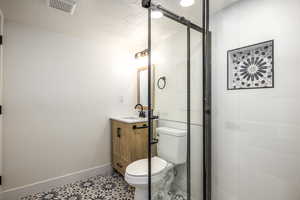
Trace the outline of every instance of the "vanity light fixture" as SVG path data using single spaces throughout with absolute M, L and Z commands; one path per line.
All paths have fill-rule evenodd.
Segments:
M 135 54 L 135 59 L 139 59 L 145 57 L 147 57 L 149 53 L 147 49 L 144 50 Z
M 140 52 L 137 52 L 134 57 L 135 57 L 136 68 L 137 67 L 146 66 L 148 62 L 148 55 L 149 53 L 147 49 L 144 50 Z
M 187 7 L 192 6 L 195 2 L 195 0 L 181 0 L 180 3 L 181 6 L 183 7 Z

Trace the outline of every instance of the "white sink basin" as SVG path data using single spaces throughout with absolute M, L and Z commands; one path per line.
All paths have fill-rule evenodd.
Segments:
M 142 122 L 146 122 L 149 120 L 146 118 L 141 118 L 134 116 L 128 116 L 126 117 L 112 117 L 111 119 L 127 123 L 135 123 Z

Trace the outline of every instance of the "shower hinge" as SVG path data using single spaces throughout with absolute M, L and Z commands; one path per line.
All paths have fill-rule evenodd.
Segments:
M 2 115 L 2 105 L 0 105 L 0 115 Z
M 4 44 L 3 43 L 3 37 L 4 36 L 0 35 L 0 45 Z
M 2 185 L 2 176 L 0 176 L 0 185 Z

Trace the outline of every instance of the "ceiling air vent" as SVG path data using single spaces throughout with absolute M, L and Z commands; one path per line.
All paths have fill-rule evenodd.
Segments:
M 47 0 L 47 3 L 49 7 L 57 9 L 71 14 L 72 15 L 74 13 L 76 6 L 77 5 L 76 0 Z

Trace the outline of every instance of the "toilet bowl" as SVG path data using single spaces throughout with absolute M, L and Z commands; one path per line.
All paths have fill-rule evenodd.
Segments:
M 151 158 L 151 192 L 152 200 L 160 199 L 167 200 L 171 199 L 170 191 L 172 183 L 174 179 L 174 166 L 185 163 L 186 161 L 186 130 L 181 130 L 165 127 L 161 127 L 156 129 L 159 139 L 157 148 L 158 150 L 158 156 Z M 127 166 L 125 175 L 125 179 L 131 186 L 135 187 L 135 195 L 134 200 L 148 200 L 148 159 L 142 159 L 134 162 Z
M 132 163 L 127 167 L 125 175 L 125 179 L 131 186 L 135 187 L 135 193 L 134 200 L 148 200 L 148 159 L 142 159 Z M 153 157 L 151 161 L 151 182 L 152 186 L 151 190 L 152 196 L 156 196 L 158 192 L 162 193 L 166 192 L 167 193 L 171 184 L 173 180 L 173 176 L 167 174 L 173 174 L 172 172 L 174 165 L 171 163 L 169 163 L 161 158 L 157 157 Z M 163 186 L 163 191 L 160 191 L 161 186 Z M 160 196 L 165 195 L 163 194 L 159 194 Z M 167 180 L 166 177 L 170 177 Z

